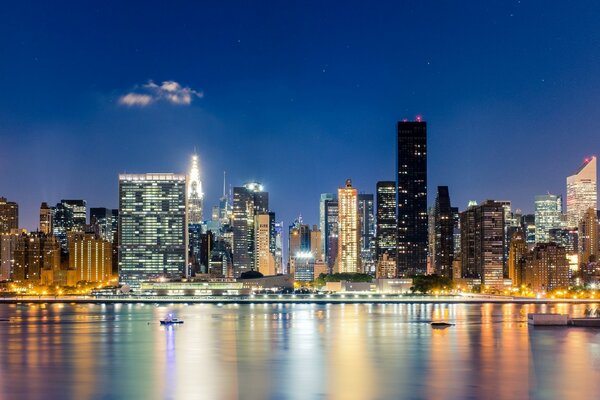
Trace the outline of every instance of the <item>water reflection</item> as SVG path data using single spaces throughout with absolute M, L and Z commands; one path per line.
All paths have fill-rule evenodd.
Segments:
M 0 326 L 0 398 L 37 399 L 42 398 L 107 399 L 305 399 L 309 398 L 360 399 L 412 398 L 419 399 L 534 398 L 538 399 L 593 398 L 600 392 L 600 330 L 579 328 L 529 328 L 525 320 L 528 312 L 558 312 L 581 316 L 587 306 L 563 304 L 543 305 L 490 304 L 474 305 L 441 304 L 333 305 L 285 304 L 263 305 L 124 305 L 23 304 L 0 306 L 0 318 L 11 318 Z M 170 313 L 186 321 L 182 326 L 160 327 L 157 321 Z M 435 330 L 428 325 L 430 320 L 443 320 L 457 324 L 447 329 Z

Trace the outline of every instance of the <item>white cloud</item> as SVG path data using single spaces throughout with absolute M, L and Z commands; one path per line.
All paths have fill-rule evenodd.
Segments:
M 119 104 L 129 106 L 133 106 L 144 107 L 158 101 L 165 101 L 177 105 L 189 105 L 196 98 L 203 98 L 203 93 L 187 87 L 182 87 L 178 82 L 172 81 L 165 81 L 159 85 L 152 81 L 147 82 L 136 90 L 120 97 Z

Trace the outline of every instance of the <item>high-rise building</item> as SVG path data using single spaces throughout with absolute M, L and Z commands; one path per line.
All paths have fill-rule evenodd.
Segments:
M 191 158 L 191 162 L 187 184 L 188 212 L 188 224 L 201 224 L 203 219 L 203 199 L 204 195 L 202 191 L 202 183 L 200 179 L 199 162 L 198 155 L 194 154 Z
M 294 273 L 296 255 L 300 253 L 309 253 L 311 250 L 311 233 L 309 225 L 302 223 L 302 218 L 300 217 L 289 226 L 288 233 L 288 271 Z
M 345 187 L 338 189 L 339 219 L 339 235 L 337 265 L 337 271 L 343 273 L 356 273 L 361 272 L 360 258 L 360 254 L 359 250 L 360 246 L 360 222 L 358 212 L 358 194 L 357 189 L 353 187 L 350 179 L 347 179 Z
M 397 208 L 397 255 L 398 275 L 403 276 L 425 274 L 427 267 L 428 217 L 427 210 L 427 129 L 426 122 L 419 119 L 415 121 L 400 121 L 397 125 Z
M 374 198 L 373 194 L 358 194 L 358 205 L 360 236 L 360 256 L 362 272 L 375 275 L 375 226 L 374 203 Z
M 0 233 L 9 233 L 13 230 L 18 230 L 19 226 L 18 213 L 18 204 L 14 202 L 9 202 L 5 197 L 0 197 Z
M 254 228 L 254 240 L 255 244 L 254 255 L 254 269 L 266 276 L 271 275 L 276 275 L 277 271 L 276 270 L 275 253 L 276 247 L 275 238 L 275 213 L 271 212 L 260 212 L 255 215 Z
M 12 280 L 19 282 L 29 282 L 33 284 L 51 284 L 53 280 L 43 282 L 42 277 L 44 271 L 54 272 L 60 270 L 60 250 L 59 243 L 55 237 L 38 232 L 33 232 L 28 234 L 24 233 L 18 237 L 14 253 L 14 266 Z
M 194 276 L 197 274 L 204 273 L 208 268 L 208 264 L 202 265 L 201 256 L 202 252 L 203 232 L 201 224 L 188 224 L 188 275 Z
M 14 269 L 14 254 L 20 234 L 16 233 L 6 233 L 0 234 L 0 281 L 6 281 L 12 279 L 12 273 Z
M 313 225 L 312 229 L 310 232 L 310 244 L 311 242 L 310 251 L 313 253 L 315 260 L 323 261 L 324 259 L 321 244 L 322 246 L 322 239 L 321 241 L 322 236 L 321 231 L 317 226 L 318 225 Z
M 433 212 L 434 248 L 435 250 L 433 267 L 436 274 L 451 278 L 452 276 L 452 264 L 454 257 L 454 235 L 456 208 L 451 207 L 449 191 L 447 186 L 438 186 Z
M 521 216 L 521 227 L 523 232 L 525 236 L 526 243 L 531 250 L 534 246 L 536 241 L 535 234 L 536 231 L 535 226 L 535 214 L 526 214 Z
M 52 220 L 53 233 L 58 239 L 63 252 L 68 252 L 67 233 L 69 232 L 84 231 L 87 219 L 87 206 L 85 200 L 66 200 L 62 199 L 53 209 Z
M 283 230 L 284 228 L 283 221 L 275 222 L 275 259 L 276 271 L 279 275 L 284 273 L 283 256 Z
M 185 275 L 188 258 L 187 239 L 186 198 L 186 176 L 169 173 L 150 173 L 146 174 L 125 174 L 119 175 L 119 262 L 119 281 L 135 288 L 142 282 L 160 277 L 169 278 L 180 278 Z
M 513 234 L 509 248 L 508 269 L 508 275 L 509 279 L 511 279 L 513 286 L 518 286 L 522 284 L 522 278 L 520 274 L 519 267 L 522 258 L 527 254 L 528 248 L 523 232 L 520 229 Z
M 550 291 L 556 289 L 569 287 L 569 266 L 564 248 L 555 243 L 540 243 L 535 246 L 533 250 L 526 255 L 525 262 L 521 264 L 524 270 L 521 274 L 523 278 L 522 284 L 537 292 Z
M 329 271 L 334 271 L 337 261 L 339 238 L 339 204 L 337 200 L 325 200 L 325 214 L 326 218 L 324 235 L 326 238 L 326 250 L 325 255 L 326 261 Z
M 254 239 L 254 223 L 256 214 L 268 212 L 268 192 L 265 192 L 262 185 L 258 183 L 251 182 L 246 184 L 242 187 L 234 187 L 233 192 L 233 253 L 234 273 L 236 277 L 242 273 L 254 269 L 254 250 L 255 246 Z
M 589 263 L 598 261 L 598 252 L 599 248 L 598 235 L 599 225 L 596 210 L 590 207 L 583 215 L 579 222 L 578 233 L 579 257 L 579 262 L 582 267 Z
M 100 208 L 90 208 L 90 224 L 94 229 L 95 233 L 99 235 L 102 240 L 112 243 L 116 241 L 118 234 L 118 209 Z
M 584 213 L 590 208 L 597 209 L 597 161 L 595 156 L 585 159 L 583 164 L 574 175 L 569 176 L 566 181 L 567 185 L 567 202 L 566 200 L 567 222 L 568 228 L 572 228 L 577 227 Z
M 550 231 L 553 229 L 560 229 L 562 222 L 562 201 L 560 196 L 550 194 L 535 196 L 535 239 L 536 243 L 546 243 L 550 242 Z
M 75 232 L 68 232 L 69 256 L 69 269 L 75 269 L 76 281 L 97 282 L 108 282 L 112 277 L 112 243 L 103 239 L 99 236 L 93 233 Z
M 326 202 L 335 200 L 335 195 L 331 193 L 323 193 L 320 195 L 319 212 L 319 226 L 322 233 L 321 238 L 322 254 L 328 254 L 326 231 L 327 233 L 327 221 Z
M 42 202 L 40 207 L 39 224 L 39 231 L 45 234 L 49 234 L 52 233 L 52 210 L 46 202 Z
M 504 235 L 504 206 L 500 203 L 488 200 L 479 205 L 473 205 L 460 214 L 461 236 L 461 256 L 462 276 L 466 278 L 480 278 L 484 288 L 502 290 L 503 286 Z
M 376 256 L 378 261 L 382 259 L 384 254 L 388 254 L 387 263 L 391 260 L 396 261 L 396 233 L 397 229 L 396 216 L 396 183 L 393 181 L 379 181 L 376 186 L 377 196 L 376 201 L 377 205 L 376 240 Z

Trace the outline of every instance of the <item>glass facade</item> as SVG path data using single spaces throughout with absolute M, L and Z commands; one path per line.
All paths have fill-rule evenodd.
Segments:
M 186 182 L 186 175 L 166 174 L 128 174 L 119 176 L 119 205 L 120 209 L 119 226 L 119 274 L 120 282 L 137 288 L 141 282 L 161 277 L 170 278 L 179 278 L 185 275 L 187 262 Z
M 535 196 L 535 243 L 546 243 L 550 242 L 550 231 L 554 229 L 561 229 L 562 201 L 560 196 L 549 194 L 547 195 Z
M 568 177 L 566 182 L 567 186 L 567 227 L 572 228 L 577 227 L 585 212 L 590 208 L 597 209 L 597 177 L 596 173 L 597 167 L 596 165 L 597 161 L 595 156 L 590 158 L 586 159 L 584 163 L 574 175 Z
M 346 273 L 354 273 L 361 272 L 360 257 L 359 258 L 360 237 L 359 226 L 360 224 L 358 210 L 358 194 L 356 188 L 352 187 L 351 181 L 347 179 L 345 188 L 338 189 L 339 219 L 339 236 L 338 249 L 337 272 Z

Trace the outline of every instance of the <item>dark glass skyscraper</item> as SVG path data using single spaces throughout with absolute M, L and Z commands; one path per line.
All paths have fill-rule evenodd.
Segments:
M 392 181 L 379 181 L 376 186 L 377 221 L 376 234 L 376 257 L 379 261 L 384 254 L 388 254 L 389 259 L 396 260 L 396 232 L 397 228 L 396 217 L 396 182 Z
M 374 205 L 373 194 L 358 194 L 358 208 L 360 227 L 359 225 L 360 246 L 359 250 L 360 254 L 362 272 L 375 274 L 375 228 Z
M 435 246 L 434 245 L 435 253 L 433 256 L 434 270 L 436 274 L 452 278 L 452 264 L 454 257 L 454 238 L 455 216 L 457 212 L 456 208 L 451 207 L 449 191 L 447 186 L 438 186 L 433 213 L 434 234 Z
M 419 119 L 415 121 L 400 121 L 397 125 L 397 263 L 398 275 L 405 276 L 426 273 L 427 265 L 428 222 L 427 205 L 427 131 L 426 122 Z

